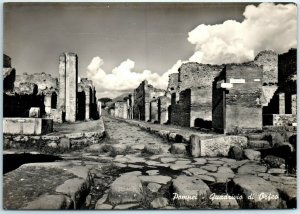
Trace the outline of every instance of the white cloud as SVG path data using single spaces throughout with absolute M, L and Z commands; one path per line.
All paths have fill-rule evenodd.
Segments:
M 148 80 L 148 82 L 156 87 L 165 88 L 165 81 L 162 80 L 161 76 L 148 70 L 144 70 L 143 72 L 135 72 L 134 70 L 135 62 L 129 59 L 126 60 L 120 63 L 120 65 L 114 68 L 111 73 L 106 73 L 101 67 L 104 63 L 103 59 L 98 56 L 92 59 L 90 63 L 87 67 L 87 77 L 92 80 L 96 87 L 97 91 L 97 96 L 100 97 L 107 96 L 111 97 L 115 97 L 121 94 L 125 91 L 132 90 L 138 87 L 139 84 L 144 80 Z
M 295 4 L 288 4 L 284 5 L 269 3 L 263 3 L 257 6 L 251 5 L 246 7 L 243 14 L 245 18 L 241 23 L 233 20 L 227 20 L 221 24 L 211 25 L 207 25 L 201 24 L 188 33 L 188 41 L 195 46 L 195 51 L 188 61 L 178 60 L 168 71 L 161 75 L 159 75 L 148 70 L 141 72 L 134 72 L 135 62 L 129 59 L 125 60 L 118 66 L 113 69 L 111 73 L 106 73 L 101 67 L 105 62 L 98 56 L 93 58 L 87 69 L 87 77 L 93 81 L 96 87 L 98 97 L 108 96 L 113 97 L 120 95 L 126 91 L 135 89 L 141 81 L 146 80 L 155 87 L 166 89 L 168 82 L 168 78 L 169 74 L 177 72 L 182 63 L 190 61 L 201 63 L 215 64 L 219 64 L 235 62 L 237 63 L 252 60 L 259 51 L 271 49 L 279 53 L 287 52 L 290 48 L 297 46 L 297 9 Z
M 268 3 L 262 3 L 257 6 L 251 5 L 247 6 L 243 14 L 245 18 L 242 22 L 228 20 L 221 24 L 211 25 L 207 25 L 201 24 L 191 31 L 188 35 L 188 40 L 190 43 L 195 45 L 195 52 L 189 60 L 203 63 L 218 64 L 234 62 L 242 62 L 252 60 L 258 52 L 268 49 L 271 49 L 279 53 L 287 52 L 291 48 L 297 46 L 297 7 L 293 4 L 285 4 L 287 5 Z

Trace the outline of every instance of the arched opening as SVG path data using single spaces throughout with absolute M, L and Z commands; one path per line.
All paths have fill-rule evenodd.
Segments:
M 194 122 L 194 126 L 200 128 L 204 128 L 208 129 L 212 128 L 212 121 L 207 121 L 200 118 L 196 118 Z

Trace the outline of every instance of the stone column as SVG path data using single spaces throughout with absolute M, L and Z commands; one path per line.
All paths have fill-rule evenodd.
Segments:
M 295 115 L 297 114 L 297 96 L 298 95 L 294 94 L 290 96 L 292 97 L 291 98 L 292 104 L 291 103 L 292 109 L 292 114 Z
M 99 116 L 100 117 L 101 116 L 102 106 L 101 101 L 98 101 L 97 105 Z
M 77 80 L 78 76 L 77 65 L 77 55 L 73 53 L 66 53 L 66 121 L 70 122 L 74 122 L 76 121 L 77 97 Z
M 84 88 L 85 98 L 85 119 L 88 120 L 90 119 L 90 98 L 91 94 L 90 91 L 90 87 L 86 87 Z
M 58 110 L 65 112 L 66 96 L 66 59 L 65 54 L 61 54 L 59 57 L 59 88 L 58 105 Z
M 280 93 L 279 96 L 279 114 L 285 114 L 285 93 Z
M 46 94 L 44 98 L 45 112 L 47 114 L 51 114 L 51 98 L 52 98 L 51 94 Z

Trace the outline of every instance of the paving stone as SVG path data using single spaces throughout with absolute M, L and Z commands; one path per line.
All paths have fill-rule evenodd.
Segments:
M 35 200 L 31 202 L 29 202 L 27 206 L 22 209 L 37 210 L 62 210 L 72 208 L 72 202 L 71 198 L 68 197 L 63 195 L 45 195 L 47 196 L 42 196 Z
M 263 173 L 267 171 L 267 167 L 266 167 L 262 165 L 260 165 L 256 163 L 247 163 L 243 165 L 238 169 L 238 174 L 254 174 Z
M 147 161 L 146 164 L 151 166 L 155 166 L 159 164 L 160 164 L 160 162 L 154 161 Z
M 176 158 L 160 158 L 160 161 L 163 163 L 167 163 L 174 162 L 178 159 Z
M 144 167 L 141 165 L 128 164 L 128 167 L 136 169 L 141 169 Z
M 193 176 L 189 177 L 189 176 L 182 175 L 177 177 L 177 178 L 173 180 L 174 195 L 172 196 L 182 196 L 179 198 L 175 198 L 175 202 L 177 206 L 184 207 L 198 207 L 200 201 L 204 201 L 208 200 L 208 198 L 211 192 L 208 186 L 197 176 Z
M 113 160 L 114 162 L 127 163 L 128 162 L 128 158 L 124 157 L 117 157 Z
M 270 168 L 268 171 L 269 174 L 283 174 L 287 171 L 285 169 L 277 168 Z
M 146 145 L 140 144 L 136 144 L 138 145 L 132 145 L 132 147 L 130 148 L 137 150 L 143 150 L 145 146 Z
M 95 207 L 97 207 L 105 203 L 108 197 L 108 194 L 104 194 L 102 197 L 102 198 L 99 199 L 96 203 Z
M 97 210 L 110 210 L 114 207 L 112 205 L 108 204 L 101 204 L 97 206 L 95 206 L 96 211 Z
M 216 172 L 218 170 L 218 166 L 214 165 L 204 165 L 206 166 L 202 166 L 199 168 L 212 172 Z
M 86 182 L 86 180 L 79 178 L 73 178 L 75 179 L 70 179 L 66 181 L 62 184 L 56 188 L 56 192 L 61 193 L 67 195 L 73 200 L 75 209 L 77 208 L 77 205 L 84 193 L 86 191 L 90 188 L 89 187 Z
M 170 167 L 170 169 L 175 170 L 180 170 L 187 169 L 193 167 L 192 165 L 182 164 L 171 164 Z
M 185 164 L 189 164 L 192 162 L 189 160 L 179 160 L 175 162 L 175 164 L 179 164 L 180 165 Z
M 121 174 L 124 175 L 133 175 L 137 176 L 142 175 L 142 172 L 140 171 L 130 171 L 132 172 L 128 172 Z
M 127 163 L 145 163 L 146 162 L 145 158 L 133 156 L 127 155 L 125 156 L 128 160 Z
M 236 159 L 226 158 L 219 158 L 219 160 L 224 162 L 227 163 L 234 163 L 238 161 Z
M 215 183 L 216 181 L 216 180 L 213 176 L 207 175 L 197 175 L 197 177 L 198 177 L 204 181 Z
M 234 197 L 230 197 L 227 195 L 214 195 L 213 198 L 212 203 L 212 207 L 218 209 L 239 209 L 239 206 L 236 199 Z
M 154 175 L 150 176 L 139 176 L 139 179 L 144 183 L 151 183 L 166 184 L 172 180 L 172 178 L 168 176 L 158 175 Z
M 141 181 L 137 176 L 133 175 L 122 175 L 118 178 L 111 184 L 108 196 L 108 201 L 112 204 L 121 204 L 125 203 L 138 202 L 142 200 L 143 198 L 142 185 Z
M 139 204 L 137 203 L 131 203 L 129 204 L 121 204 L 114 207 L 115 210 L 126 210 L 135 208 L 139 207 Z
M 206 172 L 208 171 L 200 168 L 199 168 L 189 168 L 188 171 L 194 175 L 199 175 L 208 173 Z
M 158 192 L 161 187 L 161 185 L 156 183 L 149 183 L 147 186 L 147 187 L 150 191 L 150 192 L 154 193 Z
M 220 165 L 220 166 L 224 164 L 224 162 L 219 160 L 209 160 L 208 162 L 209 164 Z
M 155 199 L 151 202 L 150 206 L 152 206 L 150 207 L 156 209 L 166 207 L 168 204 L 168 199 L 163 197 L 160 197 Z
M 208 173 L 208 175 L 213 176 L 215 178 L 217 183 L 226 183 L 230 181 L 231 179 L 235 177 L 235 174 L 234 173 L 230 168 L 226 167 L 219 167 L 217 173 Z
M 194 158 L 192 159 L 196 162 L 191 163 L 194 164 L 199 165 L 203 165 L 207 163 L 207 160 L 203 158 Z
M 149 175 L 158 175 L 159 174 L 159 170 L 149 170 L 145 172 Z
M 248 204 L 247 208 L 268 209 L 273 209 L 278 208 L 279 202 L 280 202 L 279 198 L 279 194 L 275 187 L 269 182 L 259 177 L 255 176 L 248 175 L 245 175 L 234 178 L 233 180 L 235 187 L 235 188 L 239 190 L 242 195 L 243 193 L 244 202 Z M 251 194 L 254 198 L 250 200 L 248 198 Z M 266 198 L 264 197 L 269 197 L 270 198 Z
M 127 167 L 127 165 L 122 163 L 114 163 L 114 166 L 121 168 L 123 168 Z
M 256 151 L 252 149 L 245 149 L 244 152 L 245 157 L 249 159 L 249 160 L 253 160 L 260 161 L 261 157 L 261 153 L 258 151 Z

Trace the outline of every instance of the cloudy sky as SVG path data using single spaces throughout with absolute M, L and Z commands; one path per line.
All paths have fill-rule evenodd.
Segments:
M 217 64 L 252 60 L 259 51 L 266 49 L 272 49 L 280 53 L 286 52 L 290 48 L 297 46 L 297 7 L 293 4 L 277 4 L 265 3 L 252 5 L 237 3 L 176 4 L 166 3 L 138 4 L 120 3 L 116 4 L 110 3 L 77 4 L 71 3 L 63 4 L 54 3 L 50 4 L 40 3 L 10 3 L 4 5 L 4 52 L 12 58 L 12 63 L 18 74 L 46 72 L 58 77 L 58 57 L 60 53 L 69 51 L 77 53 L 79 58 L 79 76 L 92 79 L 97 89 L 98 98 L 105 96 L 114 97 L 126 91 L 136 88 L 141 81 L 146 79 L 156 87 L 166 88 L 169 73 L 176 72 L 181 63 L 188 61 Z

